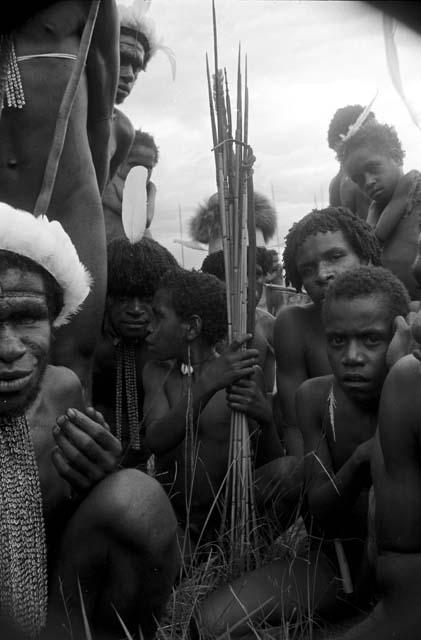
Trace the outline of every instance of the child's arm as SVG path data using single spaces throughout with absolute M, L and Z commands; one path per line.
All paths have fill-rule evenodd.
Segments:
M 392 197 L 388 204 L 383 209 L 374 226 L 374 232 L 380 243 L 384 244 L 392 234 L 401 219 L 405 213 L 407 205 L 409 192 L 412 184 L 412 178 L 406 174 L 400 179 L 396 187 Z M 371 224 L 373 219 L 373 215 L 375 207 L 371 206 L 367 221 Z
M 186 417 L 189 406 L 189 395 L 184 395 L 174 407 L 170 408 L 164 389 L 159 392 L 158 386 L 163 386 L 164 380 L 157 381 L 152 374 L 154 365 L 150 364 L 144 368 L 143 379 L 145 394 L 145 400 L 144 409 L 147 443 L 152 452 L 161 455 L 175 448 L 184 440 L 186 428 Z M 190 398 L 193 424 L 197 424 L 200 413 L 209 401 L 217 391 L 229 386 L 239 379 L 253 373 L 253 368 L 258 362 L 258 351 L 254 349 L 240 350 L 241 345 L 251 338 L 249 333 L 233 342 L 221 356 L 209 362 L 203 369 L 201 374 L 192 384 Z
M 305 382 L 297 392 L 296 399 L 297 420 L 303 434 L 305 455 L 305 472 L 308 489 L 308 501 L 311 512 L 322 522 L 331 522 L 334 515 L 349 508 L 354 504 L 362 490 L 367 486 L 370 475 L 370 461 L 373 439 L 368 440 L 357 447 L 351 456 L 335 474 L 333 467 L 332 460 L 326 438 L 322 432 L 323 413 L 326 400 L 326 381 L 316 378 Z

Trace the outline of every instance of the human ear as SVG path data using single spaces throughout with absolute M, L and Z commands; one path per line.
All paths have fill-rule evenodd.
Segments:
M 202 329 L 202 319 L 197 315 L 192 315 L 187 322 L 187 328 L 186 337 L 188 341 L 192 341 L 196 339 L 201 333 Z

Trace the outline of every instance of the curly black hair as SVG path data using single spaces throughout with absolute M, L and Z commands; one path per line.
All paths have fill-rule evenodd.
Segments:
M 50 321 L 53 322 L 59 314 L 63 307 L 64 301 L 62 289 L 53 276 L 37 263 L 28 257 L 5 250 L 0 250 L 0 273 L 10 269 L 16 269 L 26 273 L 34 273 L 40 275 L 44 284 Z
M 169 294 L 172 306 L 177 316 L 183 320 L 188 320 L 192 315 L 200 316 L 202 323 L 201 335 L 209 346 L 213 346 L 227 335 L 227 314 L 225 284 L 215 276 L 194 270 L 190 271 L 182 269 L 165 273 L 158 288 L 163 289 Z
M 390 271 L 382 267 L 375 267 L 366 265 L 345 272 L 337 276 L 328 288 L 325 297 L 323 305 L 323 318 L 326 319 L 330 306 L 332 302 L 341 299 L 350 300 L 361 297 L 372 295 L 382 295 L 387 299 L 390 313 L 390 319 L 393 320 L 397 315 L 407 316 L 409 309 L 410 297 L 403 283 Z
M 353 125 L 364 110 L 363 105 L 348 105 L 338 109 L 335 113 L 329 125 L 327 136 L 328 146 L 335 151 L 341 142 L 341 135 L 346 135 L 351 125 Z M 366 122 L 375 118 L 374 112 L 369 111 Z
M 372 120 L 367 122 L 353 135 L 345 142 L 341 144 L 338 150 L 338 157 L 341 163 L 344 163 L 351 152 L 361 147 L 369 147 L 394 160 L 401 167 L 405 153 L 394 127 L 386 124 L 381 124 Z
M 381 248 L 371 226 L 345 207 L 329 207 L 321 210 L 315 209 L 292 226 L 285 237 L 285 248 L 283 254 L 283 261 L 285 272 L 285 278 L 287 286 L 290 284 L 296 288 L 297 292 L 301 291 L 302 281 L 296 265 L 296 258 L 297 250 L 307 237 L 319 233 L 342 231 L 344 237 L 362 261 L 376 265 L 381 265 Z
M 224 255 L 222 250 L 209 254 L 204 260 L 201 267 L 202 272 L 214 275 L 220 280 L 225 281 Z M 256 265 L 260 266 L 265 277 L 273 267 L 273 262 L 272 253 L 264 247 L 256 247 Z
M 132 152 L 136 153 L 136 148 L 141 145 L 150 149 L 154 152 L 155 156 L 154 166 L 158 163 L 159 157 L 159 150 L 154 139 L 152 135 L 146 132 L 139 129 L 135 131 L 135 137 L 129 152 L 126 162 L 130 162 Z
M 111 296 L 138 296 L 142 298 L 151 298 L 157 289 L 160 280 L 167 271 L 180 268 L 179 264 L 171 253 L 164 247 L 157 242 L 149 238 L 144 238 L 133 244 L 126 238 L 119 238 L 109 243 L 107 250 L 108 274 L 107 294 Z

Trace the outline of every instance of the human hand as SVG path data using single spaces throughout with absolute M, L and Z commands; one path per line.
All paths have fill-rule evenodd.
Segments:
M 243 378 L 233 383 L 227 390 L 227 403 L 230 409 L 243 412 L 258 423 L 263 428 L 272 426 L 273 420 L 272 412 L 264 390 L 263 375 L 259 366 L 255 368 L 252 378 Z
M 414 311 L 410 311 L 405 320 L 404 316 L 397 316 L 394 321 L 394 334 L 388 348 L 386 356 L 386 362 L 389 369 L 401 358 L 411 353 L 416 346 L 414 338 L 416 339 L 416 335 L 414 331 L 416 328 L 418 320 L 418 313 Z
M 89 406 L 85 414 L 73 408 L 69 408 L 66 413 L 57 418 L 57 424 L 53 429 L 53 435 L 57 446 L 52 453 L 52 460 L 59 474 L 71 485 L 72 489 L 79 493 L 85 493 L 106 476 L 116 469 L 122 451 L 120 442 L 111 432 L 101 413 Z
M 258 359 L 259 353 L 257 349 L 241 349 L 242 345 L 252 338 L 252 334 L 243 334 L 238 339 L 233 341 L 222 353 L 219 357 L 209 362 L 203 367 L 202 374 L 202 379 L 206 387 L 213 391 L 228 387 L 238 380 L 253 374 L 254 368 L 258 363 Z

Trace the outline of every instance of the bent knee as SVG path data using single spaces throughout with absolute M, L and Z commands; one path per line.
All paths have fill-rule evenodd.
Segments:
M 169 499 L 159 482 L 137 469 L 124 469 L 108 476 L 96 486 L 87 499 L 92 505 L 105 528 L 110 531 L 118 538 L 124 537 L 135 538 L 137 543 L 141 545 L 143 541 L 147 539 L 149 549 L 153 545 L 159 547 L 166 546 L 176 540 L 177 521 Z

